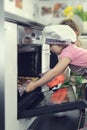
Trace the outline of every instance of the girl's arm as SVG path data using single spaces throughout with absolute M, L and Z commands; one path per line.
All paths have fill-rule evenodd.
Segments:
M 26 92 L 29 92 L 40 86 L 44 85 L 45 84 L 51 80 L 55 77 L 58 76 L 58 75 L 63 73 L 68 66 L 68 64 L 72 61 L 68 58 L 63 58 L 57 63 L 59 64 L 55 64 L 57 65 L 52 69 L 47 72 L 44 76 L 35 82 L 33 82 L 29 83 L 26 89 Z

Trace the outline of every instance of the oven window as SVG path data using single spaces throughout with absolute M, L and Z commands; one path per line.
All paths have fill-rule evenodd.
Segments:
M 34 77 L 38 76 L 41 72 L 41 57 L 40 59 L 41 56 L 36 52 L 26 52 L 24 53 L 19 53 L 18 56 L 18 76 L 21 76 L 26 77 L 24 76 L 30 77 Z

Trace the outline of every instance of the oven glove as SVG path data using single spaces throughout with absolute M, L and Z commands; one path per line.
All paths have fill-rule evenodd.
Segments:
M 54 79 L 47 83 L 47 86 L 50 88 L 52 88 L 56 86 L 61 83 L 62 85 L 64 83 L 65 79 L 64 75 L 62 74 L 59 75 L 54 78 Z
M 56 91 L 52 94 L 50 98 L 50 102 L 54 104 L 58 104 L 62 103 L 67 95 L 67 92 L 68 88 L 66 87 L 61 89 L 60 89 Z

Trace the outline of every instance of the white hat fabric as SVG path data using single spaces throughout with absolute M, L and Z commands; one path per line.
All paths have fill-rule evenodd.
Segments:
M 75 43 L 76 39 L 76 35 L 74 31 L 73 32 L 72 28 L 67 25 L 48 25 L 50 26 L 46 26 L 43 30 L 42 32 L 42 36 L 45 40 L 45 43 L 48 44 L 55 44 L 62 45 L 60 44 L 64 45 L 68 45 L 72 43 Z

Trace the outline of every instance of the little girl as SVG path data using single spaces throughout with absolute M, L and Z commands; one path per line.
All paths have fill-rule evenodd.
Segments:
M 54 53 L 60 57 L 59 61 L 54 68 L 49 70 L 44 76 L 35 82 L 31 82 L 30 85 L 29 83 L 26 89 L 26 92 L 29 92 L 40 86 L 44 85 L 45 84 L 51 80 L 55 77 L 61 74 L 65 71 L 68 66 L 70 67 L 68 68 L 70 68 L 72 72 L 77 73 L 75 74 L 80 75 L 87 79 L 87 50 L 80 48 L 76 47 L 75 43 L 76 41 L 76 35 L 74 31 L 67 25 L 52 25 L 45 27 L 43 31 L 43 38 L 45 39 L 45 43 L 49 45 L 50 46 L 50 50 Z

